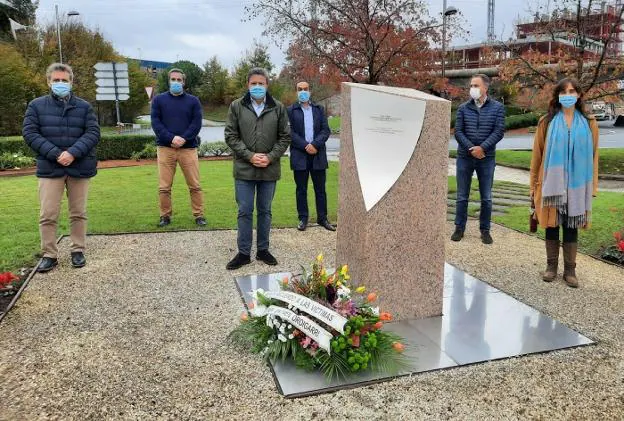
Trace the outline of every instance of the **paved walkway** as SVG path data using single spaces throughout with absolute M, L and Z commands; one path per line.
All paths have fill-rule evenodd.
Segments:
M 495 180 L 511 182 L 528 185 L 529 183 L 529 171 L 525 170 L 511 168 L 497 165 L 495 172 Z M 599 191 L 606 191 L 624 193 L 624 181 L 606 180 L 599 180 Z M 455 158 L 449 158 L 449 163 L 448 174 L 454 176 L 456 172 Z M 476 173 L 474 177 L 476 178 Z
M 256 262 L 232 273 L 225 270 L 226 261 L 234 255 L 236 231 L 211 231 L 88 237 L 89 265 L 79 270 L 69 267 L 69 241 L 66 237 L 60 244 L 60 267 L 47 274 L 36 274 L 18 304 L 0 325 L 0 397 L 0 420 L 60 419 L 65 420 L 111 419 L 213 420 L 218 419 L 324 420 L 345 419 L 389 420 L 433 419 L 570 419 L 613 420 L 622 418 L 624 389 L 624 313 L 624 270 L 582 255 L 578 259 L 579 290 L 570 289 L 560 280 L 546 285 L 538 275 L 544 261 L 543 241 L 496 225 L 492 229 L 495 245 L 485 246 L 479 241 L 478 222 L 470 221 L 463 241 L 446 245 L 447 261 L 595 340 L 597 345 L 422 374 L 333 394 L 290 400 L 280 397 L 271 374 L 259 357 L 238 352 L 229 345 L 225 337 L 237 323 L 242 305 L 233 281 L 233 275 L 294 271 L 323 251 L 328 264 L 334 263 L 336 234 L 314 227 L 302 233 L 293 229 L 273 231 L 272 248 L 281 265 L 272 268 Z M 444 236 L 449 239 L 454 224 L 448 222 Z

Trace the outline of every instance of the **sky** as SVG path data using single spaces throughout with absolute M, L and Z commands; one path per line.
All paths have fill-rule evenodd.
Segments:
M 201 66 L 211 57 L 215 55 L 229 68 L 233 67 L 245 50 L 250 49 L 255 38 L 268 45 L 272 61 L 281 69 L 284 59 L 284 53 L 272 40 L 262 37 L 262 21 L 243 22 L 244 7 L 252 4 L 252 0 L 40 0 L 37 18 L 40 23 L 54 22 L 54 5 L 58 3 L 60 14 L 75 10 L 81 15 L 69 18 L 79 20 L 90 27 L 97 27 L 121 54 L 134 58 L 170 62 L 184 59 L 192 61 Z M 486 38 L 487 26 L 487 0 L 447 0 L 447 6 L 455 6 L 463 15 L 465 26 L 470 32 L 468 39 L 453 40 L 450 45 L 457 45 L 480 42 Z M 507 40 L 512 34 L 514 21 L 520 16 L 527 16 L 526 1 L 508 0 L 496 0 L 496 32 L 499 37 L 503 34 Z M 443 0 L 426 0 L 430 7 L 430 15 L 441 14 Z

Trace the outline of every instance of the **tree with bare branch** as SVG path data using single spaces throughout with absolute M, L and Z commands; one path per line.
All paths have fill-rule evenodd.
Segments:
M 551 0 L 552 9 L 545 12 L 542 6 L 533 10 L 534 21 L 518 28 L 520 33 L 523 27 L 530 28 L 530 35 L 536 37 L 536 42 L 549 43 L 556 46 L 555 51 L 548 52 L 538 47 L 527 49 L 518 44 L 502 43 L 503 48 L 512 53 L 512 59 L 505 62 L 500 66 L 500 76 L 503 81 L 515 83 L 522 94 L 524 101 L 532 97 L 539 101 L 543 96 L 538 93 L 547 91 L 563 77 L 571 77 L 578 80 L 586 94 L 585 99 L 590 101 L 601 98 L 616 100 L 620 92 L 619 80 L 624 79 L 624 63 L 620 36 L 624 31 L 622 22 L 624 7 L 614 3 L 605 7 L 604 3 L 593 0 Z
M 337 69 L 346 80 L 360 83 L 406 85 L 413 83 L 412 74 L 432 62 L 430 43 L 440 40 L 439 23 L 429 16 L 426 2 L 419 0 L 257 0 L 246 10 L 250 19 L 260 18 L 264 20 L 264 33 L 281 44 L 290 42 L 296 45 L 297 53 L 307 54 L 312 62 Z

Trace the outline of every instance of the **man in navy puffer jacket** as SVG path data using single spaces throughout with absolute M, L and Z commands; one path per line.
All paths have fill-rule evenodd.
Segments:
M 63 193 L 67 190 L 71 231 L 71 262 L 74 267 L 82 267 L 87 263 L 84 255 L 87 226 L 86 203 L 90 178 L 96 175 L 97 160 L 95 148 L 100 138 L 100 131 L 95 114 L 89 103 L 71 94 L 73 75 L 71 67 L 65 64 L 55 63 L 48 67 L 46 75 L 52 93 L 35 99 L 28 105 L 23 124 L 23 136 L 27 144 L 37 155 L 37 176 L 39 180 L 40 215 L 40 230 L 43 258 L 37 269 L 38 272 L 47 272 L 58 264 L 56 238 L 57 223 Z
M 490 232 L 490 223 L 492 208 L 492 188 L 494 177 L 496 144 L 504 137 L 505 123 L 505 111 L 504 106 L 487 95 L 490 80 L 488 76 L 482 74 L 478 74 L 472 77 L 470 85 L 470 92 L 471 100 L 463 104 L 458 108 L 455 128 L 455 137 L 458 143 L 456 172 L 457 184 L 456 216 L 455 221 L 456 228 L 450 240 L 460 241 L 463 237 L 467 220 L 468 202 L 473 174 L 476 170 L 481 200 L 480 217 L 481 240 L 485 245 L 493 242 Z

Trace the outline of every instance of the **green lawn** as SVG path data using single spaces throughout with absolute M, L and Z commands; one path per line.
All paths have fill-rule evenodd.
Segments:
M 604 247 L 614 244 L 613 232 L 624 228 L 624 194 L 608 192 L 600 192 L 593 202 L 592 228 L 585 230 L 579 230 L 579 249 L 586 254 L 598 255 Z M 501 216 L 494 216 L 494 221 L 505 226 L 528 233 L 528 209 L 525 207 L 513 207 L 508 214 Z M 539 228 L 537 234 L 540 238 L 544 238 L 544 230 Z
M 624 148 L 610 148 L 608 149 L 600 149 L 599 154 L 599 174 L 605 174 L 624 175 Z M 498 165 L 509 166 L 526 169 L 530 169 L 532 151 L 520 150 L 497 150 L 496 155 L 496 160 Z M 450 151 L 449 156 L 456 157 L 456 151 Z
M 219 106 L 203 105 L 203 118 L 206 119 L 219 122 L 225 122 L 227 118 L 227 115 L 229 107 L 224 105 Z
M 338 133 L 340 132 L 341 124 L 341 117 L 339 116 L 335 116 L 328 118 L 328 122 L 330 129 L 332 133 Z
M 158 178 L 156 165 L 100 170 L 92 182 L 89 194 L 88 208 L 90 233 L 101 233 L 159 231 L 156 225 L 159 219 L 158 202 Z M 39 249 L 37 179 L 33 176 L 0 178 L 0 189 L 3 199 L 0 205 L 0 251 L 0 272 L 17 269 L 23 265 L 32 264 Z M 235 228 L 237 209 L 234 197 L 231 161 L 202 161 L 200 165 L 202 185 L 205 197 L 205 212 L 208 222 L 208 229 L 221 228 Z M 276 196 L 273 203 L 273 227 L 294 227 L 298 223 L 295 199 L 295 184 L 287 159 L 282 160 L 282 180 L 278 182 Z M 196 229 L 191 213 L 189 196 L 182 173 L 178 171 L 173 190 L 174 213 L 170 229 Z M 332 162 L 329 167 L 327 186 L 329 219 L 336 222 L 338 165 Z M 64 200 L 59 226 L 60 233 L 68 234 L 67 206 Z M 309 200 L 311 220 L 315 221 L 316 215 L 312 187 L 310 183 Z
M 613 233 L 624 228 L 624 194 L 609 192 L 600 192 L 593 202 L 593 220 L 592 227 L 588 230 L 579 230 L 579 249 L 586 254 L 599 255 L 604 247 L 614 244 Z M 512 206 L 506 215 L 493 216 L 493 222 L 524 232 L 529 234 L 528 217 L 528 206 Z M 475 201 L 480 200 L 477 180 L 473 179 L 470 198 Z M 449 193 L 456 193 L 456 177 L 448 176 Z M 494 188 L 498 187 L 502 188 L 513 185 L 518 186 L 517 184 L 508 182 L 494 181 Z M 468 212 L 470 216 L 475 216 L 478 206 L 470 203 Z M 540 238 L 544 238 L 544 230 L 539 228 L 537 234 Z
M 156 225 L 158 219 L 157 168 L 154 164 L 145 166 L 102 170 L 92 181 L 88 204 L 90 233 L 101 233 L 161 231 Z M 3 235 L 0 239 L 0 271 L 12 270 L 35 262 L 35 255 L 39 249 L 37 179 L 33 176 L 18 177 L 0 177 L 0 189 L 4 200 L 0 204 L 0 231 Z M 204 191 L 208 229 L 236 227 L 236 204 L 234 199 L 231 161 L 202 161 L 200 165 L 202 184 Z M 581 231 L 579 246 L 584 253 L 597 254 L 603 247 L 611 244 L 613 231 L 624 228 L 624 194 L 601 192 L 594 202 L 593 226 L 591 230 Z M 287 159 L 283 159 L 282 166 L 283 176 L 278 185 L 273 207 L 273 226 L 278 227 L 294 227 L 298 223 L 295 200 L 295 186 Z M 172 224 L 168 229 L 195 229 L 190 207 L 188 192 L 182 176 L 178 171 L 173 190 L 174 213 Z M 510 208 L 508 215 L 494 217 L 494 221 L 503 225 L 526 232 L 528 228 L 526 205 Z M 338 190 L 338 163 L 330 163 L 327 181 L 329 218 L 336 222 Z M 64 202 L 59 227 L 60 233 L 68 233 L 66 203 Z M 313 190 L 310 185 L 309 198 L 311 220 L 315 217 Z M 456 177 L 448 177 L 448 189 L 451 194 L 456 191 Z M 477 180 L 473 184 L 471 199 L 479 200 Z M 473 216 L 478 207 L 471 204 L 468 212 Z M 495 186 L 501 187 L 510 184 L 496 181 Z M 543 237 L 543 229 L 537 233 Z

